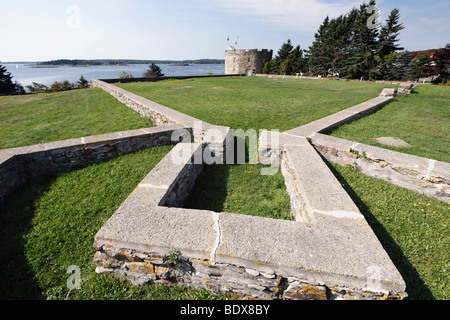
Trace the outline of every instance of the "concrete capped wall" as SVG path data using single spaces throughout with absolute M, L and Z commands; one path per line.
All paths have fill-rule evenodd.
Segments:
M 294 221 L 279 220 L 230 213 L 180 208 L 167 201 L 172 193 L 178 192 L 171 186 L 195 180 L 197 169 L 184 174 L 201 145 L 193 144 L 182 161 L 172 166 L 173 158 L 185 146 L 177 145 L 143 181 L 96 235 L 94 243 L 96 271 L 101 274 L 111 274 L 128 279 L 135 284 L 172 282 L 219 292 L 231 291 L 246 296 L 267 299 L 401 299 L 405 296 L 405 283 L 368 224 L 340 185 L 329 179 L 331 174 L 325 165 L 317 169 L 318 176 L 324 179 L 318 183 L 310 180 L 299 182 L 294 179 L 304 168 L 305 163 L 316 162 L 318 156 L 311 145 L 287 146 L 288 153 L 283 154 L 292 170 L 284 175 L 290 175 L 289 184 L 302 184 L 299 195 L 307 202 L 306 208 L 312 220 L 298 219 Z M 324 204 L 322 195 L 315 192 L 318 188 L 331 199 Z M 184 197 L 186 193 L 180 192 L 180 198 Z
M 24 147 L 0 150 L 0 202 L 8 195 L 31 180 L 77 169 L 108 159 L 147 148 L 175 143 L 171 140 L 173 133 L 177 130 L 186 129 L 179 125 L 166 125 L 168 126 L 142 129 L 95 136 L 85 137 Z
M 364 174 L 380 179 L 407 189 L 422 193 L 446 202 L 450 202 L 450 164 L 448 163 L 420 157 L 354 142 L 322 134 L 316 133 L 311 137 L 311 144 L 328 160 L 344 166 L 351 166 Z

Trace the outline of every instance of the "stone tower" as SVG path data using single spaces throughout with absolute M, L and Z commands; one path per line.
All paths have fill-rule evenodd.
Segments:
M 226 50 L 225 67 L 225 74 L 237 74 L 250 75 L 260 73 L 262 73 L 265 63 L 270 61 L 272 58 L 273 50 L 264 49 L 260 50 L 254 49 L 247 50 L 241 49 L 238 50 L 231 47 Z

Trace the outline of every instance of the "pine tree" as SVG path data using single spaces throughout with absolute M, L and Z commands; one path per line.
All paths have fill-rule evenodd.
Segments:
M 392 63 L 392 67 L 390 71 L 390 78 L 393 79 L 398 80 L 402 80 L 406 78 L 407 72 L 412 60 L 412 55 L 409 51 L 405 51 L 400 53 L 396 59 L 393 59 Z
M 299 45 L 293 50 L 293 51 L 290 58 L 290 74 L 293 75 L 297 73 L 303 72 L 306 66 L 306 60 L 303 55 L 303 51 Z
M 397 45 L 399 35 L 400 31 L 404 29 L 404 27 L 399 21 L 400 16 L 398 8 L 391 11 L 390 15 L 386 21 L 385 27 L 384 25 L 381 30 L 379 39 L 379 43 L 377 51 L 378 58 L 380 62 L 380 70 L 383 78 L 387 79 L 389 78 L 390 70 L 392 69 L 391 56 L 394 53 L 405 49 Z
M 162 73 L 162 69 L 154 63 L 152 63 L 149 68 L 144 74 L 144 77 L 151 78 L 163 77 L 165 75 Z
M 289 65 L 288 61 L 291 55 L 294 48 L 292 44 L 290 39 L 288 39 L 287 42 L 283 43 L 281 47 L 278 51 L 277 55 L 273 60 L 272 68 L 272 72 L 278 74 L 286 74 L 289 68 L 288 63 Z
M 315 40 L 306 52 L 308 61 L 307 62 L 310 73 L 322 75 L 338 74 L 340 77 L 372 80 L 382 78 L 389 78 L 391 74 L 392 63 L 396 52 L 404 49 L 397 45 L 400 31 L 405 28 L 399 22 L 400 16 L 398 8 L 392 11 L 384 26 L 377 27 L 369 25 L 373 18 L 373 13 L 369 9 L 376 6 L 376 0 L 371 0 L 368 4 L 364 3 L 358 8 L 354 8 L 348 13 L 334 19 L 326 18 L 315 35 Z
M 270 74 L 272 73 L 273 61 L 274 60 L 269 60 L 271 61 L 266 62 L 263 69 L 262 73 L 265 74 Z
M 335 19 L 331 20 L 329 28 L 330 36 L 329 40 L 331 45 L 332 54 L 331 55 L 330 67 L 328 71 L 328 75 L 335 74 L 345 76 L 345 70 L 349 57 L 353 54 L 352 50 L 353 32 L 356 16 L 357 18 L 357 10 L 353 9 L 348 15 L 342 15 Z
M 405 72 L 406 79 L 411 80 L 409 81 L 414 81 L 418 80 L 422 73 L 421 68 L 421 63 L 420 59 L 416 58 L 412 58 L 410 62 L 407 67 L 406 74 Z
M 308 62 L 309 68 L 309 72 L 313 74 L 326 75 L 327 71 L 330 67 L 330 61 L 331 61 L 329 48 L 330 42 L 328 41 L 329 37 L 329 32 L 330 20 L 328 16 L 327 16 L 315 34 L 315 40 L 309 48 L 307 52 Z
M 88 88 L 89 86 L 89 81 L 85 79 L 83 75 L 82 75 L 78 81 L 77 84 L 78 84 L 78 88 Z
M 400 17 L 398 8 L 391 11 L 390 15 L 386 21 L 386 25 L 382 27 L 380 34 L 378 54 L 383 57 L 391 54 L 395 52 L 404 50 L 405 49 L 397 45 L 397 43 L 399 40 L 398 38 L 400 31 L 404 29 L 404 25 L 398 22 Z
M 352 36 L 352 55 L 347 59 L 346 64 L 345 73 L 351 78 L 373 79 L 379 76 L 378 66 L 378 62 L 375 55 L 378 44 L 378 29 L 374 28 L 368 28 L 367 23 L 371 15 L 367 10 L 369 6 L 376 5 L 375 1 L 373 0 L 368 4 L 362 4 L 359 9 L 358 14 L 354 22 L 354 32 Z

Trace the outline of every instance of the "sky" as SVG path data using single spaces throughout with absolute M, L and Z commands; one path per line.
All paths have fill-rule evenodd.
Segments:
M 25 61 L 42 61 L 58 59 L 118 59 L 175 60 L 213 58 L 223 60 L 228 44 L 240 49 L 273 49 L 275 54 L 284 42 L 291 38 L 292 43 L 306 49 L 313 43 L 315 33 L 327 15 L 332 18 L 346 13 L 365 2 L 364 0 L 178 0 L 153 0 L 39 0 L 0 0 L 0 62 Z M 400 45 L 409 51 L 441 48 L 450 42 L 450 1 L 427 0 L 401 0 L 397 1 L 377 0 L 383 23 L 394 7 L 400 9 L 400 21 L 405 27 L 400 36 Z

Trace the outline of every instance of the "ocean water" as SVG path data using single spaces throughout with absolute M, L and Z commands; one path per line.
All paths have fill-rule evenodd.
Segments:
M 37 67 L 36 63 L 15 64 L 7 63 L 1 63 L 13 77 L 13 81 L 17 81 L 24 86 L 30 85 L 35 82 L 50 86 L 56 81 L 60 82 L 66 80 L 70 82 L 77 82 L 82 76 L 89 81 L 93 79 L 106 79 L 119 78 L 120 74 L 124 71 L 136 77 L 142 77 L 145 71 L 149 68 L 149 64 L 135 64 L 124 66 L 94 66 L 80 67 L 64 66 L 43 68 Z M 209 73 L 216 75 L 221 75 L 225 74 L 225 64 L 197 64 L 186 66 L 179 66 L 164 64 L 158 64 L 165 76 L 191 76 L 206 75 Z

